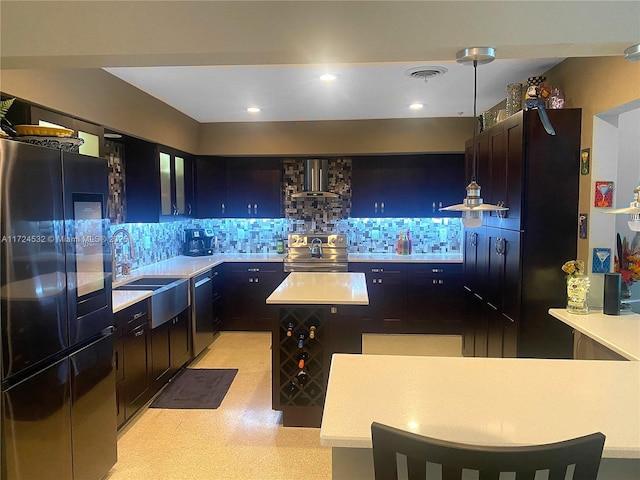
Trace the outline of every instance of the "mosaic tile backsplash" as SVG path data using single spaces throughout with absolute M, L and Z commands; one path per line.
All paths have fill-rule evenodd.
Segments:
M 174 257 L 182 254 L 182 237 L 184 228 L 212 228 L 218 240 L 217 251 L 221 253 L 275 253 L 278 236 L 286 239 L 288 232 L 304 232 L 305 220 L 276 219 L 211 219 L 142 224 L 138 223 L 111 225 L 111 233 L 120 228 L 124 228 L 131 233 L 135 245 L 136 257 L 130 260 L 134 269 Z M 394 253 L 398 232 L 410 231 L 413 245 L 413 253 L 456 253 L 461 251 L 462 235 L 462 227 L 461 220 L 456 218 L 434 219 L 428 218 L 393 218 L 365 219 L 352 218 L 325 223 L 317 222 L 315 231 L 343 233 L 347 234 L 349 239 L 349 253 Z M 118 242 L 116 249 L 117 254 L 129 255 L 129 246 Z
M 217 239 L 217 253 L 272 253 L 276 251 L 276 242 L 278 238 L 286 239 L 289 232 L 320 233 L 346 233 L 349 240 L 349 253 L 394 253 L 399 232 L 410 231 L 414 253 L 455 253 L 461 251 L 462 235 L 462 224 L 459 218 L 432 219 L 428 218 L 378 218 L 370 219 L 350 218 L 352 161 L 350 157 L 329 158 L 328 184 L 329 190 L 340 195 L 338 199 L 292 199 L 291 194 L 304 190 L 304 158 L 283 158 L 283 198 L 285 209 L 285 218 L 269 219 L 198 219 L 152 224 L 124 223 L 111 225 L 111 233 L 120 228 L 125 228 L 132 236 L 137 257 L 130 259 L 134 269 L 177 256 L 182 255 L 182 237 L 185 228 L 212 228 Z M 126 215 L 126 207 L 122 193 L 124 188 L 121 153 L 115 144 L 109 147 L 111 208 L 112 222 L 116 223 Z M 116 254 L 129 257 L 129 246 L 119 241 L 116 245 Z

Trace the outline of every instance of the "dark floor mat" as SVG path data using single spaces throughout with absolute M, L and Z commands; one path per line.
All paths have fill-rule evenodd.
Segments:
M 152 403 L 149 408 L 184 409 L 215 409 L 219 407 L 239 369 L 194 369 L 186 368 L 178 377 L 174 379 Z

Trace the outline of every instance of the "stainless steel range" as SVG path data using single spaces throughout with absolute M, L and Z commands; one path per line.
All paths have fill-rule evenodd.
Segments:
M 347 238 L 345 234 L 296 234 L 288 234 L 288 254 L 284 261 L 284 272 L 344 272 L 348 271 Z

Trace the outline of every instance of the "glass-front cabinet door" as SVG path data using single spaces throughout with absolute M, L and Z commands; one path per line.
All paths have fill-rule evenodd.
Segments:
M 160 181 L 160 203 L 162 216 L 188 216 L 192 214 L 192 200 L 189 194 L 191 187 L 191 170 L 189 161 L 185 155 L 172 150 L 159 147 L 158 154 Z

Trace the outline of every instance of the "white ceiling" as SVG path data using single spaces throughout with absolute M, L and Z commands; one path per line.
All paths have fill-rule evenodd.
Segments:
M 456 52 L 466 47 L 495 46 L 498 60 L 478 68 L 478 113 L 506 99 L 506 85 L 546 71 L 567 57 L 621 56 L 625 48 L 640 41 L 640 0 L 458 1 L 387 1 L 263 1 L 259 0 L 159 1 L 50 0 L 46 1 L 0 0 L 0 69 L 84 69 L 103 68 L 200 122 L 391 118 L 471 116 L 472 106 L 473 68 L 455 64 Z M 403 75 L 407 68 L 422 66 L 445 66 L 449 72 L 426 83 Z M 319 83 L 317 77 L 326 68 L 341 75 L 332 85 Z M 425 109 L 415 112 L 406 107 L 412 102 L 425 102 Z M 253 104 L 263 109 L 259 114 L 249 115 L 244 108 Z
M 105 70 L 202 123 L 215 122 L 338 120 L 471 116 L 473 111 L 473 67 L 456 64 L 454 60 L 413 63 L 385 63 L 369 64 L 258 66 L 183 66 L 106 68 Z M 530 76 L 542 74 L 564 59 L 561 58 L 519 60 L 509 59 L 495 61 L 478 67 L 478 114 L 506 99 L 506 88 L 509 83 L 524 82 Z M 445 67 L 446 73 L 426 81 L 409 76 L 404 72 L 417 67 Z M 338 74 L 334 82 L 323 82 L 318 78 L 325 73 Z M 408 108 L 411 103 L 422 103 L 425 107 L 416 111 Z M 260 113 L 247 113 L 246 108 L 251 106 L 260 107 Z

